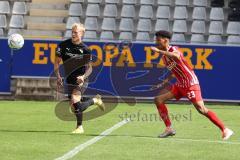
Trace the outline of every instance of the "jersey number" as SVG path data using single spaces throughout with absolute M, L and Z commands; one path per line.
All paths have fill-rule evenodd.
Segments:
M 187 97 L 190 99 L 195 98 L 196 97 L 194 91 L 191 91 L 187 93 Z

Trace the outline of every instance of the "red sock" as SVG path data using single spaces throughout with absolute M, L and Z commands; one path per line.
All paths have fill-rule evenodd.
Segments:
M 207 113 L 207 115 L 206 115 L 210 121 L 211 121 L 217 126 L 221 129 L 222 133 L 223 132 L 225 127 L 224 126 L 224 125 L 220 119 L 219 119 L 215 113 L 209 110 Z
M 171 126 L 171 122 L 168 114 L 168 110 L 165 104 L 156 104 L 157 106 L 158 111 L 160 116 L 164 122 L 166 126 L 166 127 L 170 127 Z

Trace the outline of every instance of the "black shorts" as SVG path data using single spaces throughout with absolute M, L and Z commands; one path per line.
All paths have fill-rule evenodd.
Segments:
M 67 95 L 68 93 L 68 98 L 71 99 L 71 97 L 73 90 L 77 90 L 80 91 L 81 95 L 83 95 L 83 94 L 87 88 L 88 86 L 88 79 L 85 79 L 83 85 L 79 85 L 77 82 L 77 78 L 79 75 L 77 76 L 70 76 L 66 78 L 65 88 L 66 90 Z

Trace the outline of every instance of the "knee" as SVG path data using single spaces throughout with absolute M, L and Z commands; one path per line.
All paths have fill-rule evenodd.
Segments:
M 208 109 L 204 106 L 195 106 L 198 112 L 203 115 L 207 115 L 208 111 Z
M 161 104 L 165 102 L 165 100 L 160 96 L 156 96 L 154 99 L 155 104 Z
M 81 95 L 79 93 L 75 92 L 73 92 L 71 96 L 71 99 L 72 103 L 75 103 L 80 101 L 81 99 Z

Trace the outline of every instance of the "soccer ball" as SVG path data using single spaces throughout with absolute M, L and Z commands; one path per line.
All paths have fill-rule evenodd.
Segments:
M 13 34 L 9 36 L 8 41 L 8 46 L 13 49 L 21 49 L 23 47 L 24 43 L 24 37 L 23 39 L 22 35 L 18 34 Z

